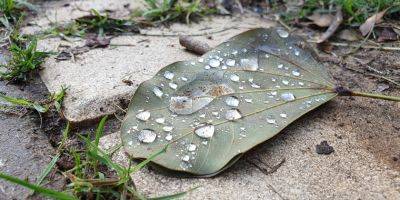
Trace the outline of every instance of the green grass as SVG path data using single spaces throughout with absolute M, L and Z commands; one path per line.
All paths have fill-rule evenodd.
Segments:
M 202 17 L 209 14 L 216 13 L 215 9 L 208 8 L 208 7 L 202 4 L 200 0 L 145 0 L 149 8 L 141 13 L 144 18 L 151 22 L 166 22 L 181 21 L 185 21 L 186 23 L 190 23 L 190 20 L 198 17 Z
M 0 174 L 0 178 L 28 188 L 32 190 L 38 194 L 56 199 L 63 199 L 67 200 L 92 198 L 97 199 L 139 199 L 144 200 L 148 199 L 159 200 L 173 199 L 180 198 L 196 188 L 192 188 L 187 191 L 165 196 L 153 198 L 147 198 L 138 191 L 130 175 L 139 171 L 158 155 L 163 154 L 166 150 L 167 146 L 156 152 L 147 159 L 135 165 L 129 164 L 127 167 L 114 162 L 111 158 L 109 154 L 98 148 L 100 138 L 104 133 L 104 129 L 107 119 L 105 116 L 100 122 L 96 130 L 93 134 L 88 134 L 85 136 L 77 134 L 80 141 L 84 144 L 83 149 L 75 149 L 71 147 L 66 147 L 65 143 L 69 135 L 69 124 L 63 132 L 63 138 L 58 149 L 58 153 L 47 166 L 40 175 L 35 184 L 4 174 Z M 60 192 L 45 188 L 39 185 L 44 181 L 46 177 L 53 169 L 58 158 L 64 154 L 72 154 L 75 160 L 75 166 L 69 170 L 59 172 L 67 178 L 69 183 L 65 191 Z M 90 138 L 94 138 L 93 142 Z
M 69 36 L 82 37 L 89 33 L 95 33 L 101 36 L 108 34 L 112 34 L 126 32 L 138 32 L 138 25 L 134 21 L 130 20 L 110 18 L 107 14 L 100 14 L 97 10 L 93 9 L 91 11 L 91 15 L 81 17 L 69 23 L 61 25 L 59 24 L 54 24 L 53 27 L 45 31 L 42 35 L 49 36 Z
M 57 112 L 61 112 L 62 103 L 64 100 L 65 94 L 66 96 L 66 92 L 68 88 L 69 87 L 62 86 L 61 87 L 60 91 L 57 92 L 52 94 L 50 97 L 50 102 L 53 102 L 54 108 L 55 108 Z
M 314 12 L 327 13 L 332 12 L 328 9 L 332 4 L 334 8 L 338 6 L 342 7 L 345 23 L 350 24 L 361 24 L 367 19 L 378 11 L 381 11 L 387 8 L 391 7 L 395 5 L 400 5 L 399 0 L 307 0 L 302 7 L 298 10 L 292 13 L 286 13 L 282 15 L 286 22 L 292 20 L 296 17 L 303 18 L 310 15 Z M 399 12 L 398 8 L 393 7 L 393 9 L 388 10 L 388 14 Z
M 27 42 L 21 42 L 18 38 L 15 42 L 11 43 L 9 50 L 11 54 L 11 60 L 5 65 L 0 65 L 0 68 L 5 68 L 5 72 L 0 72 L 0 78 L 11 81 L 18 82 L 26 82 L 28 79 L 31 72 L 37 70 L 44 61 L 44 60 L 50 53 L 39 51 L 37 49 L 37 40 L 34 38 Z
M 11 97 L 0 93 L 0 100 L 7 102 L 13 105 L 14 106 L 19 106 L 35 110 L 40 113 L 44 113 L 48 111 L 48 106 L 39 104 L 40 103 L 33 102 L 29 100 L 20 98 Z
M 1 25 L 2 25 L 7 28 L 10 28 L 10 25 L 15 23 L 20 20 L 20 18 L 24 16 L 26 10 L 31 10 L 35 11 L 37 10 L 35 6 L 24 0 L 0 0 L 0 19 Z

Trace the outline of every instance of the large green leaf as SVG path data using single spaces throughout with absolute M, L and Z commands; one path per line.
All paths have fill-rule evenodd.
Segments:
M 166 152 L 152 161 L 157 164 L 172 170 L 181 171 L 197 175 L 213 175 L 220 172 L 239 158 L 242 153 L 274 136 L 299 117 L 335 97 L 337 93 L 333 91 L 334 85 L 323 65 L 316 61 L 304 41 L 300 38 L 292 35 L 281 29 L 255 29 L 243 33 L 228 40 L 196 60 L 178 62 L 167 66 L 161 70 L 150 80 L 143 82 L 137 90 L 132 100 L 121 130 L 122 141 L 126 151 L 134 158 L 145 158 L 170 143 Z

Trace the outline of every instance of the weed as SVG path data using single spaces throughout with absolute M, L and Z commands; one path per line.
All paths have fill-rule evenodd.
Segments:
M 24 0 L 0 0 L 0 12 L 1 16 L 0 17 L 0 21 L 2 25 L 8 28 L 12 24 L 18 21 L 24 14 L 24 10 L 27 9 L 36 11 L 37 10 L 35 6 Z
M 83 150 L 69 149 L 65 148 L 65 142 L 68 138 L 69 124 L 63 133 L 63 138 L 58 149 L 58 153 L 40 175 L 36 184 L 32 184 L 26 181 L 4 174 L 0 173 L 1 178 L 28 188 L 39 194 L 57 199 L 64 199 L 69 200 L 93 198 L 98 199 L 148 199 L 137 191 L 131 176 L 132 173 L 136 173 L 145 166 L 152 160 L 159 155 L 165 152 L 167 146 L 152 155 L 147 159 L 134 166 L 130 163 L 128 168 L 112 161 L 110 155 L 98 148 L 99 140 L 104 132 L 104 128 L 107 118 L 105 117 L 100 122 L 93 136 L 89 134 L 86 136 L 78 135 L 81 140 L 85 145 Z M 69 181 L 66 191 L 61 192 L 51 190 L 40 186 L 46 177 L 55 166 L 56 160 L 64 153 L 72 154 L 75 160 L 73 168 L 67 171 L 61 172 Z M 181 197 L 195 188 L 188 190 L 188 191 L 162 197 L 150 198 L 155 200 L 180 198 Z M 90 141 L 92 136 L 95 141 Z
M 93 15 L 89 16 L 82 17 L 76 20 L 77 26 L 86 31 L 92 32 L 95 31 L 101 36 L 105 33 L 125 32 L 128 31 L 134 32 L 138 32 L 138 29 L 135 23 L 132 21 L 120 19 L 116 19 L 108 17 L 108 15 L 102 15 L 97 11 L 93 9 L 91 10 L 92 14 Z
M 40 103 L 33 102 L 29 100 L 20 98 L 11 97 L 0 93 L 0 100 L 2 100 L 14 106 L 19 106 L 35 110 L 40 113 L 44 113 L 48 111 L 48 106 L 39 104 Z
M 37 49 L 37 39 L 33 39 L 26 44 L 23 42 L 13 42 L 8 50 L 11 52 L 12 57 L 7 65 L 0 65 L 1 68 L 6 68 L 6 72 L 0 72 L 0 78 L 7 80 L 18 82 L 19 81 L 26 82 L 31 72 L 37 70 L 44 61 L 44 60 L 50 53 L 39 51 Z
M 309 1 L 304 1 L 304 5 L 298 10 L 291 13 L 286 13 L 282 16 L 285 21 L 289 21 L 294 19 L 295 17 L 299 18 L 303 18 L 310 15 L 316 11 L 322 13 L 332 12 L 331 7 L 341 7 L 343 11 L 344 15 L 345 22 L 348 24 L 360 24 L 364 22 L 367 18 L 371 16 L 377 12 L 393 6 L 399 4 L 398 0 L 307 0 Z M 387 13 L 399 12 L 399 9 L 392 9 Z
M 180 21 L 184 21 L 189 24 L 191 19 L 197 17 L 201 17 L 209 14 L 216 13 L 216 10 L 208 7 L 202 4 L 200 0 L 192 0 L 194 1 L 186 0 L 145 0 L 145 1 L 149 7 L 149 9 L 143 12 L 142 15 L 144 18 L 152 22 L 163 22 Z
M 68 88 L 69 87 L 62 86 L 61 87 L 60 91 L 59 91 L 55 93 L 50 96 L 50 102 L 53 102 L 54 107 L 58 113 L 59 111 L 60 113 L 61 109 L 62 103 L 66 94 L 66 92 Z

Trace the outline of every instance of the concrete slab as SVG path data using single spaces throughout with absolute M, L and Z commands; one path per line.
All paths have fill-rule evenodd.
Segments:
M 33 183 L 37 181 L 36 179 L 45 168 L 50 161 L 55 153 L 46 136 L 37 123 L 40 119 L 36 116 L 27 114 L 23 118 L 17 115 L 9 114 L 0 111 L 0 171 L 17 177 L 21 179 L 27 179 Z M 19 86 L 9 85 L 0 80 L 0 92 L 5 93 L 8 95 L 21 98 L 27 98 L 35 100 L 39 100 L 47 95 L 47 91 L 44 85 L 35 81 L 28 85 L 23 91 L 19 89 Z M 5 181 L 0 180 L 0 199 L 25 199 L 32 192 L 27 189 Z M 58 190 L 62 189 L 64 179 L 60 175 L 55 175 L 55 180 L 45 186 Z M 0 106 L 5 105 L 0 99 Z
M 154 35 L 158 36 L 137 35 L 129 36 L 119 36 L 111 40 L 111 47 L 103 49 L 94 49 L 80 55 L 74 60 L 58 61 L 53 57 L 46 60 L 40 75 L 50 92 L 58 91 L 62 85 L 70 87 L 64 102 L 64 115 L 67 120 L 74 123 L 78 123 L 98 118 L 104 115 L 114 113 L 117 109 L 117 105 L 124 106 L 140 83 L 150 78 L 163 67 L 174 62 L 194 58 L 195 55 L 188 53 L 179 44 L 177 35 L 186 34 L 202 34 L 198 38 L 206 41 L 211 45 L 216 45 L 237 34 L 251 28 L 272 26 L 273 22 L 248 14 L 240 17 L 214 17 L 195 24 L 188 25 L 184 24 L 174 24 L 168 28 L 143 30 L 143 34 Z M 55 51 L 60 44 L 67 44 L 72 46 L 81 45 L 82 40 L 72 44 L 56 38 L 42 40 L 38 46 L 42 49 Z M 174 35 L 176 36 L 159 36 L 160 34 Z
M 304 117 L 286 129 L 276 137 L 258 146 L 252 151 L 247 153 L 230 169 L 216 177 L 210 178 L 173 178 L 149 169 L 145 169 L 138 173 L 132 175 L 139 190 L 149 196 L 156 196 L 176 193 L 197 186 L 201 187 L 184 197 L 184 199 L 400 199 L 400 173 L 395 166 L 382 161 L 368 150 L 360 135 L 355 131 L 337 125 L 341 120 L 340 113 L 349 108 L 345 107 L 342 100 L 335 100 Z M 103 149 L 110 149 L 120 143 L 119 132 L 101 138 L 101 145 Z M 326 139 L 334 148 L 335 152 L 329 155 L 320 155 L 315 152 L 315 145 Z M 258 168 L 264 168 L 268 165 L 273 166 L 280 162 L 283 158 L 287 161 L 275 172 L 270 174 L 261 172 Z M 126 165 L 128 160 L 122 149 L 113 155 L 114 160 Z M 249 160 L 261 160 L 255 167 Z M 351 118 L 350 114 L 343 114 Z M 376 111 L 377 115 L 383 114 Z

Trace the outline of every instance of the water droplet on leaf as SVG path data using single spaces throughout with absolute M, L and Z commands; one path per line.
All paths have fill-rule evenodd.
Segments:
M 145 130 L 140 131 L 138 136 L 138 140 L 143 143 L 150 143 L 154 142 L 157 136 L 157 135 L 153 130 L 147 129 L 143 129 Z
M 163 96 L 163 92 L 162 92 L 161 88 L 156 86 L 156 87 L 153 88 L 153 92 L 157 97 L 161 98 Z
M 151 115 L 149 111 L 141 111 L 143 112 L 139 112 L 136 116 L 136 118 L 143 121 L 147 121 L 149 119 Z
M 276 30 L 279 36 L 283 38 L 287 38 L 289 35 L 290 34 L 286 31 L 282 29 L 278 29 Z
M 195 129 L 195 134 L 202 138 L 211 138 L 213 136 L 215 128 L 213 125 L 209 125 L 205 124 L 206 125 L 203 125 Z
M 242 116 L 238 110 L 236 109 L 229 109 L 231 110 L 227 110 L 225 116 L 226 119 L 229 120 L 236 120 L 241 118 Z
M 174 77 L 174 73 L 173 73 L 169 71 L 165 71 L 164 76 L 166 79 L 172 80 Z
M 237 107 L 239 104 L 239 99 L 237 97 L 233 96 L 228 96 L 230 97 L 227 97 L 225 101 L 228 106 Z
M 220 65 L 220 61 L 216 59 L 212 59 L 209 61 L 209 65 L 214 68 L 221 66 Z
M 285 101 L 294 101 L 295 100 L 295 96 L 291 93 L 290 92 L 286 92 L 281 94 L 281 98 Z

